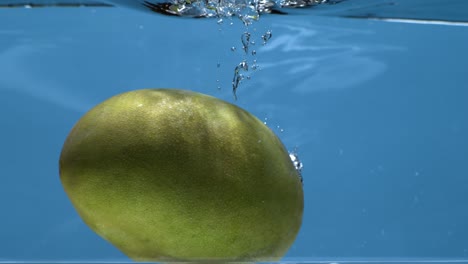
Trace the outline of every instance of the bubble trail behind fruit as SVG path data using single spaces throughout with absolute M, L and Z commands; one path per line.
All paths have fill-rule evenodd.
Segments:
M 241 35 L 242 50 L 244 51 L 243 57 L 245 58 L 234 68 L 234 74 L 232 82 L 232 88 L 234 99 L 237 100 L 237 90 L 244 79 L 248 80 L 252 77 L 249 75 L 245 75 L 251 70 L 256 71 L 259 67 L 255 58 L 257 51 L 252 49 L 249 54 L 249 47 L 255 45 L 255 40 L 252 40 L 252 34 L 247 31 Z M 272 35 L 271 30 L 267 30 L 265 34 L 261 35 L 262 45 L 266 45 L 269 40 L 271 39 Z M 249 57 L 253 58 L 252 61 L 250 68 L 247 59 Z M 235 47 L 231 47 L 231 51 L 236 51 Z

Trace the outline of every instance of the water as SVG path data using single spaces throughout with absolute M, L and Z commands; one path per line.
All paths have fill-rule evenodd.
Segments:
M 134 89 L 153 87 L 183 88 L 210 94 L 238 105 L 252 112 L 276 132 L 291 152 L 297 154 L 301 163 L 305 197 L 304 222 L 300 233 L 284 260 L 288 262 L 333 263 L 464 263 L 468 258 L 468 197 L 467 136 L 468 65 L 466 48 L 468 44 L 467 7 L 464 1 L 368 1 L 350 0 L 336 4 L 292 9 L 288 15 L 263 15 L 247 27 L 237 18 L 224 18 L 220 25 L 217 19 L 184 19 L 124 8 L 93 7 L 79 8 L 0 8 L 0 116 L 2 130 L 0 204 L 2 211 L 0 230 L 0 261 L 129 261 L 123 254 L 89 230 L 74 211 L 58 180 L 57 160 L 65 137 L 77 119 L 93 106 L 114 94 Z M 244 59 L 248 65 L 248 71 L 241 67 L 239 72 L 252 78 L 242 80 L 233 99 L 232 88 L 234 70 Z M 246 31 L 251 34 L 250 42 L 241 37 Z M 260 70 L 252 71 L 254 59 Z

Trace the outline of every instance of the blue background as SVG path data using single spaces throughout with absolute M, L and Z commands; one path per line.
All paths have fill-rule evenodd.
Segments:
M 468 259 L 468 52 L 468 27 L 462 26 L 417 25 L 313 15 L 265 16 L 248 28 L 257 44 L 249 48 L 257 50 L 257 56 L 243 54 L 240 36 L 247 28 L 236 19 L 227 19 L 219 26 L 214 19 L 185 19 L 165 17 L 123 8 L 45 8 L 41 9 L 0 9 L 0 213 L 0 260 L 79 260 L 128 260 L 123 254 L 91 231 L 80 219 L 62 189 L 58 174 L 58 159 L 63 142 L 75 122 L 91 107 L 118 93 L 135 89 L 155 87 L 180 88 L 203 92 L 234 103 L 248 110 L 267 123 L 281 138 L 289 150 L 297 149 L 304 166 L 305 209 L 302 229 L 285 260 L 344 259 Z M 239 86 L 237 102 L 233 100 L 231 85 L 234 68 L 242 59 L 257 60 L 261 70 L 248 72 L 253 75 Z M 263 47 L 260 36 L 268 30 L 273 32 L 273 38 Z

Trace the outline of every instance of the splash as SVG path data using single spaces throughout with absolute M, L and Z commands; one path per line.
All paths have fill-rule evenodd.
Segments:
M 260 14 L 268 13 L 281 14 L 287 14 L 283 9 L 288 8 L 302 8 L 322 4 L 335 4 L 345 0 L 172 0 L 168 1 L 158 0 L 144 0 L 142 5 L 151 10 L 151 11 L 167 15 L 199 18 L 204 17 L 216 17 L 221 24 L 223 22 L 218 18 L 229 17 L 237 17 L 243 21 L 246 25 L 250 24 L 254 21 L 259 19 Z

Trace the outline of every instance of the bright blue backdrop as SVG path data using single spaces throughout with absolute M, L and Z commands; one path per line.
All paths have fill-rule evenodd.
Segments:
M 65 138 L 76 121 L 93 106 L 118 93 L 139 88 L 160 87 L 189 89 L 213 95 L 244 107 L 266 122 L 292 151 L 296 146 L 304 167 L 305 210 L 302 229 L 285 259 L 422 258 L 468 258 L 468 52 L 468 27 L 393 23 L 332 17 L 298 16 L 266 16 L 248 28 L 255 41 L 256 56 L 243 54 L 240 36 L 247 29 L 237 20 L 226 19 L 221 26 L 215 20 L 170 18 L 121 8 L 39 9 L 0 9 L 0 213 L 0 260 L 128 260 L 124 255 L 95 234 L 81 221 L 62 189 L 58 174 L 58 158 Z M 245 58 L 250 62 L 256 58 L 260 68 L 238 88 L 238 101 L 233 100 L 231 88 L 234 67 Z M 268 30 L 273 32 L 273 38 L 263 47 L 260 36 Z

